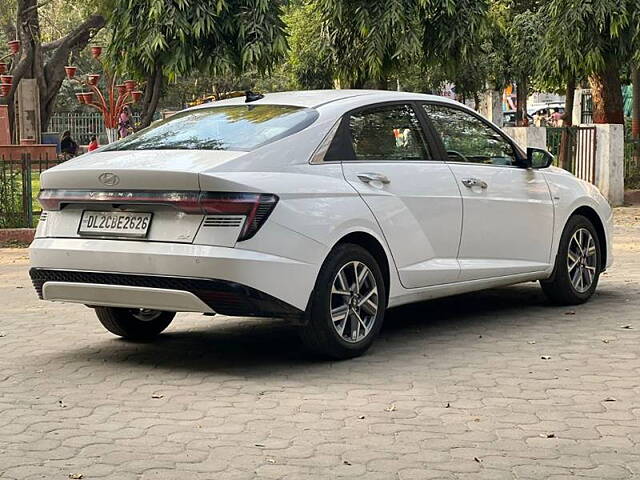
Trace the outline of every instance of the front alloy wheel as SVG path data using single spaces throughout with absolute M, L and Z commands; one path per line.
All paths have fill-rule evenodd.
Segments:
M 569 243 L 567 258 L 567 266 L 570 279 L 573 286 L 577 292 L 582 293 L 587 292 L 593 283 L 597 270 L 597 253 L 595 241 L 591 233 L 585 228 L 579 228 L 573 235 Z
M 386 307 L 386 288 L 380 267 L 371 254 L 361 246 L 353 244 L 342 244 L 335 247 L 328 256 L 319 273 L 306 314 L 307 322 L 300 330 L 300 335 L 303 342 L 309 349 L 323 356 L 338 359 L 350 358 L 361 355 L 370 347 L 381 328 Z
M 581 215 L 574 215 L 568 221 L 565 227 L 560 240 L 553 273 L 549 279 L 540 282 L 545 295 L 553 302 L 562 305 L 573 305 L 583 303 L 592 296 L 596 288 L 602 268 L 601 248 L 598 235 L 592 222 L 587 218 Z

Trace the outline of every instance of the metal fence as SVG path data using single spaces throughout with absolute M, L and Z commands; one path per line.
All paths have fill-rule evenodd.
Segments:
M 592 95 L 590 91 L 586 91 L 581 93 L 582 96 L 580 104 L 581 106 L 581 124 L 593 124 L 593 100 Z
M 0 228 L 29 228 L 34 226 L 34 219 L 40 215 L 40 208 L 36 198 L 40 188 L 40 174 L 47 169 L 64 161 L 63 159 L 45 154 L 36 156 L 26 153 L 21 153 L 13 155 L 0 155 Z
M 60 135 L 65 131 L 69 130 L 72 136 L 79 144 L 84 145 L 88 144 L 92 135 L 98 135 L 101 145 L 107 142 L 106 132 L 101 114 L 97 112 L 91 113 L 62 112 L 53 114 L 49 122 L 48 129 L 49 132 L 54 132 Z M 133 113 L 133 124 L 139 123 L 141 116 L 137 113 Z
M 574 126 L 570 127 L 547 127 L 547 148 L 556 158 L 556 166 L 559 166 L 573 173 L 575 176 L 591 183 L 595 183 L 596 151 L 596 128 L 592 126 L 587 127 L 581 126 Z
M 625 138 L 624 155 L 624 176 L 625 188 L 632 189 L 640 189 L 640 140 L 633 140 L 629 132 Z

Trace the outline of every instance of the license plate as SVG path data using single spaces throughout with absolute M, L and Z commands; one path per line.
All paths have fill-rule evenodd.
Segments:
M 152 213 L 128 212 L 113 212 L 83 211 L 78 231 L 80 235 L 106 236 L 129 237 L 134 237 L 141 238 L 146 237 L 151 221 Z

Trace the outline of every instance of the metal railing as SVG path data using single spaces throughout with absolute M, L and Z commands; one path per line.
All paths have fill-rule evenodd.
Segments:
M 18 153 L 14 155 L 0 155 L 0 228 L 29 228 L 34 226 L 34 218 L 38 217 L 41 211 L 40 207 L 37 201 L 37 196 L 40 189 L 40 174 L 49 168 L 65 161 L 62 157 L 45 154 L 34 156 L 28 153 Z
M 593 100 L 592 95 L 590 91 L 586 91 L 581 93 L 582 96 L 580 104 L 581 106 L 581 124 L 593 124 Z
M 625 136 L 624 155 L 624 178 L 625 188 L 632 189 L 640 189 L 640 140 L 633 140 L 630 135 Z
M 556 158 L 555 164 L 573 173 L 575 176 L 591 183 L 595 183 L 596 157 L 596 127 L 573 126 L 571 127 L 547 127 L 547 148 Z
M 88 144 L 92 135 L 98 136 L 101 144 L 106 143 L 107 139 L 102 116 L 100 113 L 86 113 L 63 112 L 59 113 L 54 113 L 51 117 L 48 127 L 48 132 L 55 132 L 60 135 L 65 131 L 69 130 L 75 141 L 82 145 Z M 133 113 L 133 125 L 139 123 L 141 114 Z

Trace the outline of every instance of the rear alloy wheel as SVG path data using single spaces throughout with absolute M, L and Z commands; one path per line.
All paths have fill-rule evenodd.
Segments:
M 333 250 L 320 271 L 309 307 L 307 324 L 301 328 L 301 338 L 309 349 L 324 356 L 339 359 L 354 357 L 362 354 L 370 347 L 382 324 L 386 307 L 386 289 L 380 268 L 368 251 L 357 245 L 343 244 Z
M 331 292 L 330 306 L 333 326 L 340 337 L 347 342 L 356 343 L 367 337 L 375 321 L 379 303 L 377 283 L 370 269 L 363 263 L 359 261 L 352 261 L 343 266 L 334 279 Z
M 167 328 L 175 316 L 175 312 L 170 312 L 139 308 L 95 307 L 95 311 L 98 318 L 104 327 L 113 334 L 120 336 L 126 339 L 140 341 L 151 340 Z
M 576 215 L 569 220 L 563 232 L 561 239 L 553 273 L 551 278 L 540 282 L 544 292 L 554 303 L 565 305 L 571 305 L 583 303 L 589 299 L 595 291 L 601 271 L 601 248 L 597 234 L 590 220 L 580 215 Z

